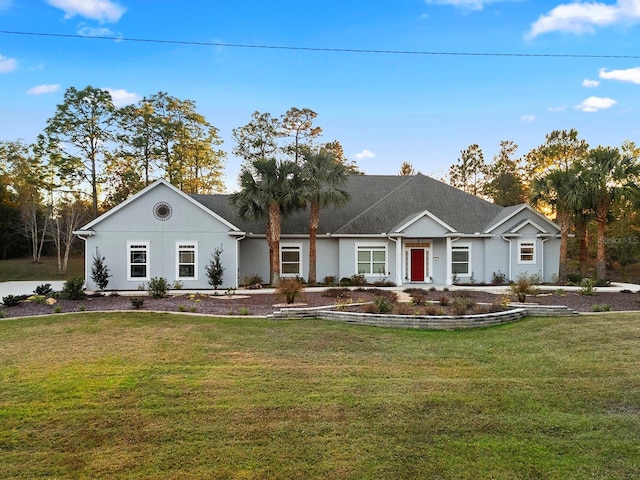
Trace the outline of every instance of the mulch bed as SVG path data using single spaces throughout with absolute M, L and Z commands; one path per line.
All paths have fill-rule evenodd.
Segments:
M 264 316 L 282 308 L 284 300 L 272 293 L 257 293 L 242 290 L 236 295 L 227 296 L 222 292 L 216 296 L 208 292 L 192 296 L 185 294 L 158 299 L 151 298 L 144 295 L 137 297 L 145 300 L 139 311 L 160 311 L 183 312 L 211 315 L 251 315 Z M 59 300 L 55 305 L 49 305 L 31 302 L 23 302 L 13 307 L 0 306 L 0 310 L 7 317 L 31 316 L 64 312 L 132 310 L 131 295 L 107 296 L 91 296 L 81 301 Z M 544 293 L 539 296 L 527 296 L 527 302 L 548 305 L 564 305 L 577 311 L 586 312 L 594 312 L 594 305 L 608 305 L 611 311 L 640 310 L 640 293 L 595 292 L 591 297 L 572 292 L 561 295 Z M 303 292 L 296 299 L 296 306 L 321 306 L 341 304 L 352 302 L 372 302 L 383 290 L 365 288 L 354 291 L 346 298 L 338 298 L 327 296 L 321 292 Z M 498 303 L 503 296 L 479 291 L 429 291 L 426 295 L 426 300 L 438 302 L 441 297 L 467 297 L 478 303 Z M 510 298 L 515 301 L 515 297 Z

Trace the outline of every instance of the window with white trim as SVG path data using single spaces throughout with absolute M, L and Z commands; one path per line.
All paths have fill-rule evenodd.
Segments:
M 387 246 L 383 244 L 377 245 L 371 245 L 363 244 L 357 246 L 357 273 L 367 275 L 387 275 Z
M 302 276 L 301 264 L 302 252 L 302 244 L 280 244 L 280 272 L 282 277 L 289 277 Z
M 127 271 L 128 273 L 128 280 L 149 280 L 149 242 L 127 242 L 128 267 Z
M 451 247 L 451 270 L 453 275 L 460 276 L 468 276 L 471 272 L 470 268 L 471 252 L 471 246 L 467 244 L 465 245 L 455 245 Z
M 177 242 L 176 247 L 176 255 L 177 259 L 176 270 L 176 277 L 180 280 L 197 280 L 197 243 L 191 242 Z
M 519 253 L 518 262 L 520 264 L 536 264 L 536 246 L 535 241 L 531 240 L 518 240 L 518 249 Z

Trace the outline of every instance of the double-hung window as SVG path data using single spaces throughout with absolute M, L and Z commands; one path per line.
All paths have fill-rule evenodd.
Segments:
M 128 242 L 127 246 L 128 264 L 128 280 L 149 280 L 149 242 Z
M 177 264 L 177 279 L 182 280 L 197 280 L 197 243 L 191 242 L 179 242 L 176 244 Z
M 373 244 L 363 244 L 357 246 L 357 273 L 365 275 L 387 275 L 387 248 L 385 244 L 381 244 L 377 245 Z
M 302 254 L 302 244 L 281 244 L 280 249 L 280 267 L 281 276 L 286 277 L 302 276 L 301 262 Z
M 518 252 L 519 250 L 518 263 L 521 264 L 536 264 L 536 254 L 535 241 L 531 240 L 518 240 Z
M 470 275 L 471 245 L 455 245 L 451 247 L 451 270 L 453 275 L 458 276 L 466 276 Z

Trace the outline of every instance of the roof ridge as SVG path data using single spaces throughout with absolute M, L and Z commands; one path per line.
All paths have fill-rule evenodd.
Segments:
M 395 188 L 390 191 L 367 208 L 349 220 L 348 222 L 336 229 L 336 233 L 340 231 L 356 221 L 357 219 L 361 217 L 399 190 L 405 186 L 409 183 L 413 181 L 416 175 L 412 175 L 408 177 L 407 175 L 408 179 Z M 383 176 L 391 176 L 389 175 L 380 175 Z

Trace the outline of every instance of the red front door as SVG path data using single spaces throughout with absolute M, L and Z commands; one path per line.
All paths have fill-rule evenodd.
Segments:
M 410 280 L 413 282 L 425 282 L 425 249 L 411 249 L 410 253 L 411 261 L 411 271 Z

